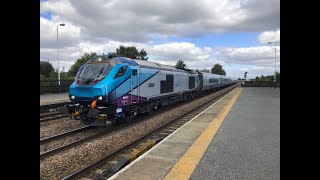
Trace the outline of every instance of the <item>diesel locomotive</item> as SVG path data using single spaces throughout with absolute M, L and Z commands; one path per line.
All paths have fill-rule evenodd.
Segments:
M 172 66 L 142 60 L 132 59 L 124 57 L 116 57 L 110 58 L 105 55 L 98 55 L 93 58 L 81 66 L 77 72 L 74 83 L 70 85 L 69 92 L 69 97 L 72 103 L 63 107 L 62 112 L 69 114 L 71 119 L 79 120 L 83 123 L 93 126 L 102 126 L 111 125 L 123 119 L 130 119 L 138 114 L 155 111 L 157 108 L 181 101 L 189 100 L 213 90 L 234 84 L 238 81 L 236 78 L 208 73 L 204 73 L 197 70 L 187 70 L 178 69 Z

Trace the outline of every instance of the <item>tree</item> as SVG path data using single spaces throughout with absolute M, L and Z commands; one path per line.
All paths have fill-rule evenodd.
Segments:
M 40 74 L 40 80 L 47 80 L 47 77 L 43 76 L 45 75 Z
M 75 64 L 72 65 L 68 72 L 69 76 L 75 76 L 77 72 L 81 65 L 87 62 L 95 56 L 98 55 L 94 52 L 92 52 L 89 54 L 85 53 L 81 58 L 76 60 Z
M 212 75 L 213 74 L 226 75 L 226 72 L 225 72 L 220 64 L 215 64 L 213 68 L 211 70 Z
M 138 58 L 142 60 L 146 60 L 149 58 L 145 56 L 147 56 L 147 52 L 143 49 L 139 52 L 136 48 L 135 46 L 130 46 L 126 47 L 122 45 L 120 45 L 119 48 L 116 49 L 116 55 L 118 56 L 122 56 L 127 57 L 132 59 L 136 59 Z
M 65 67 L 62 67 L 62 69 L 60 73 L 60 78 L 63 79 L 74 79 L 74 77 L 69 75 L 69 73 L 67 72 L 65 72 Z
M 40 74 L 46 77 L 47 78 L 48 78 L 51 72 L 55 70 L 54 69 L 52 65 L 53 64 L 51 64 L 48 62 L 44 61 L 40 61 Z
M 114 52 L 110 52 L 107 54 L 108 58 L 112 58 L 117 56 L 118 55 Z
M 58 70 L 57 67 L 55 70 L 51 72 L 48 79 L 53 80 L 57 80 L 58 78 L 58 72 L 57 74 Z
M 139 53 L 138 58 L 142 60 L 148 60 L 147 53 L 143 48 Z
M 181 69 L 186 69 L 186 63 L 185 65 L 184 61 L 180 60 L 178 61 L 177 62 L 175 66 L 176 68 Z

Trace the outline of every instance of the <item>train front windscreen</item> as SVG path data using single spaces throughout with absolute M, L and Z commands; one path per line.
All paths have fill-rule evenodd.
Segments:
M 90 85 L 95 84 L 100 81 L 105 77 L 106 77 L 111 70 L 113 66 L 108 63 L 104 62 L 102 63 L 89 63 L 85 65 L 84 66 L 81 71 L 82 72 L 77 73 L 76 80 L 76 84 L 79 85 Z

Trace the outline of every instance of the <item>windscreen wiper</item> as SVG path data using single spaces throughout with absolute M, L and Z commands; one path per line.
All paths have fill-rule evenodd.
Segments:
M 105 66 L 103 66 L 103 67 L 100 71 L 96 78 L 98 78 L 102 73 Z

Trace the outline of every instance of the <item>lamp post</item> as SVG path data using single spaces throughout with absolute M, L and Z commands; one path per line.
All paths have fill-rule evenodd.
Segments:
M 281 44 L 279 43 L 281 42 L 268 42 L 268 44 L 270 44 L 274 43 L 275 47 L 275 63 L 274 76 L 274 88 L 276 88 L 276 47 L 277 43 Z
M 58 25 L 57 26 L 57 39 L 58 49 L 57 47 L 58 55 L 58 84 L 59 94 L 61 94 L 61 90 L 60 79 L 60 68 L 59 59 L 60 59 L 59 55 L 59 51 L 58 36 L 58 27 L 61 26 L 65 26 L 65 24 L 60 24 Z

